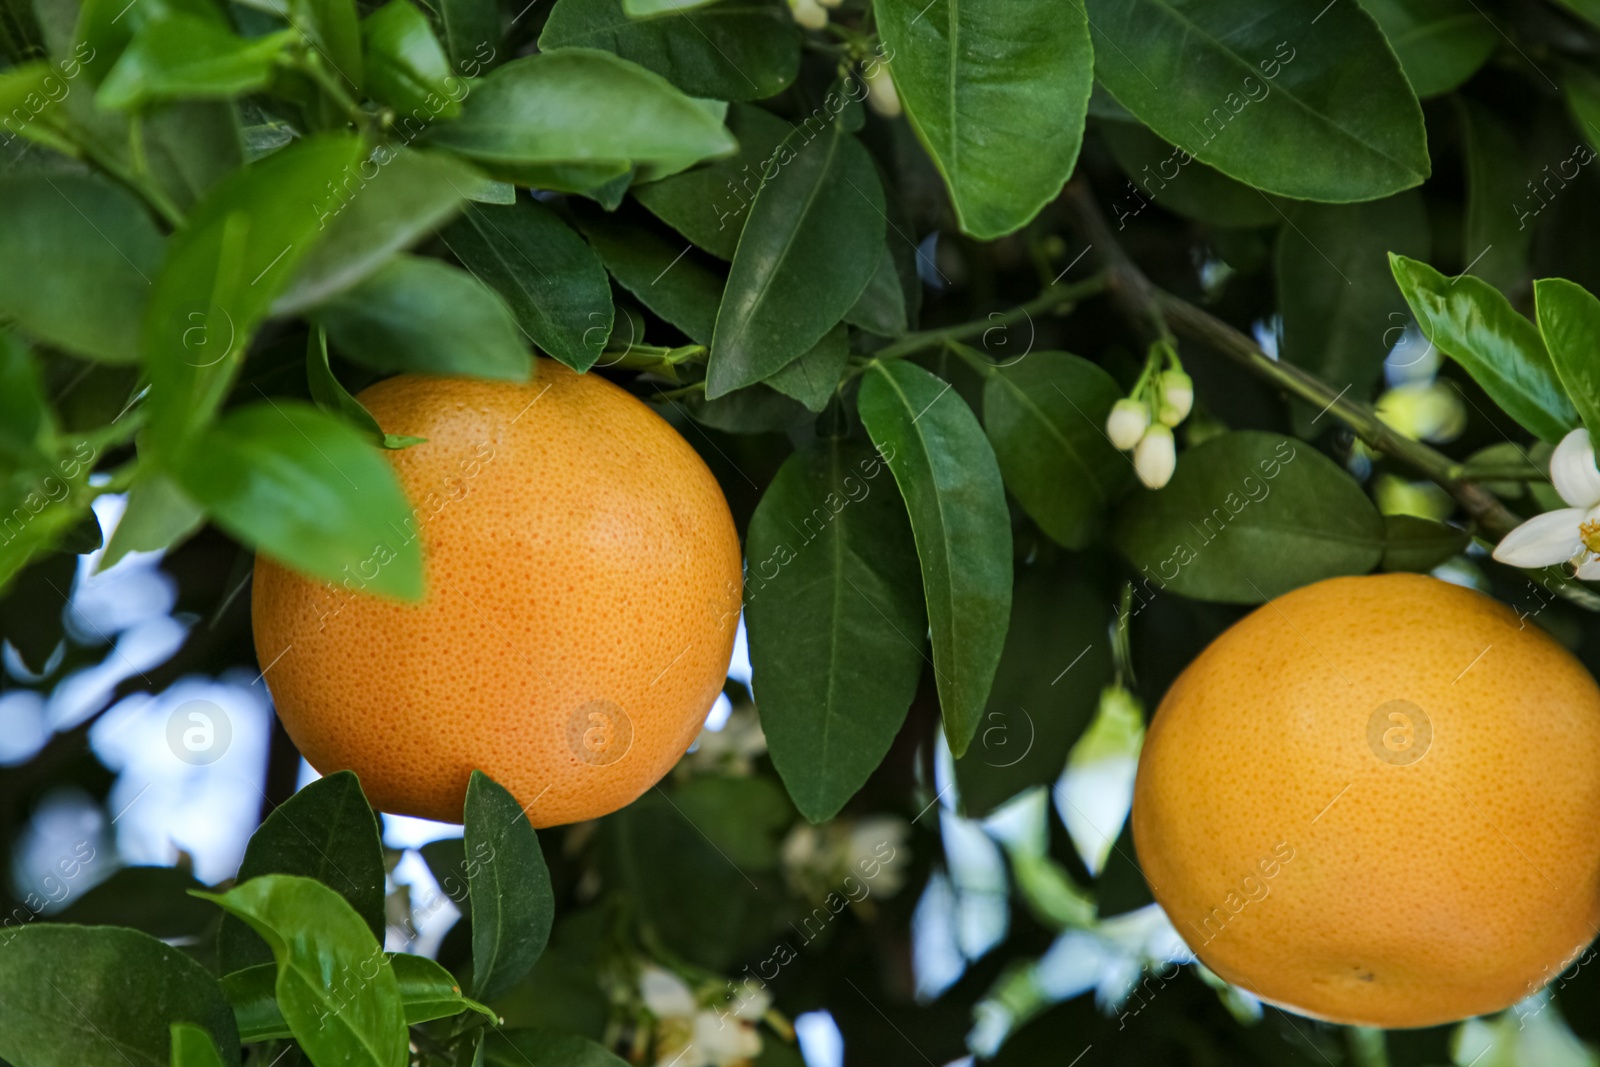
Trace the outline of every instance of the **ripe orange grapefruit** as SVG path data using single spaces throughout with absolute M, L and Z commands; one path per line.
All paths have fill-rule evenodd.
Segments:
M 1215 640 L 1176 680 L 1155 714 L 1140 761 L 1131 817 L 1136 849 L 1151 889 L 1191 947 L 1214 972 L 1271 1003 L 1335 1022 L 1395 1028 L 1426 1026 L 1501 1009 L 1539 990 L 1595 937 L 1600 919 L 1600 693 L 1586 668 L 1540 629 L 1492 598 L 1429 577 L 1397 574 L 1325 580 L 1259 607 Z
M 513 792 L 539 827 L 598 817 L 630 803 L 666 774 L 694 740 L 725 679 L 741 603 L 741 551 L 733 521 L 717 481 L 688 443 L 646 405 L 596 374 L 582 375 L 540 358 L 535 379 L 526 384 L 403 376 L 378 383 L 359 396 L 386 432 L 427 438 L 423 444 L 388 453 L 415 511 L 407 535 L 420 537 L 428 585 L 424 601 L 409 606 L 294 573 L 261 556 L 256 564 L 252 607 L 255 643 L 278 714 L 302 754 L 322 773 L 352 768 L 379 810 L 459 822 L 470 772 L 479 768 Z

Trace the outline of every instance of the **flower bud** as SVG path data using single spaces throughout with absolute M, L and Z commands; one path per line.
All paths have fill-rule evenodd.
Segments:
M 821 30 L 827 26 L 829 19 L 827 10 L 815 0 L 788 0 L 792 15 L 796 23 L 807 30 Z
M 869 90 L 868 103 L 874 112 L 884 118 L 896 118 L 903 112 L 896 88 L 886 63 L 875 61 L 865 75 Z
M 1139 443 L 1150 423 L 1148 407 L 1143 403 L 1132 398 L 1124 398 L 1115 403 L 1108 417 L 1106 428 L 1107 435 L 1114 447 L 1123 451 L 1131 450 Z
M 1176 370 L 1169 370 L 1160 375 L 1159 382 L 1160 397 L 1159 410 L 1159 420 L 1169 427 L 1176 426 L 1184 420 L 1192 412 L 1194 394 L 1192 380 L 1186 373 Z
M 1104 688 L 1095 718 L 1070 752 L 1066 767 L 1055 785 L 1056 804 L 1079 856 L 1092 875 L 1099 875 L 1128 816 L 1132 799 L 1136 768 L 1145 733 L 1142 708 L 1136 696 L 1118 684 Z
M 1160 489 L 1166 485 L 1174 472 L 1176 463 L 1175 441 L 1171 428 L 1158 422 L 1148 428 L 1134 449 L 1134 466 L 1141 481 L 1147 488 Z

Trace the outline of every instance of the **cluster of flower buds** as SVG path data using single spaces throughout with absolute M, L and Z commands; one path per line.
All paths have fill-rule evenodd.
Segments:
M 1166 485 L 1175 470 L 1176 446 L 1173 429 L 1189 415 L 1193 406 L 1193 382 L 1183 370 L 1171 345 L 1159 342 L 1152 349 L 1149 361 L 1131 395 L 1116 402 L 1108 417 L 1105 433 L 1116 449 L 1133 452 L 1134 467 L 1142 483 L 1153 490 Z M 1157 369 L 1164 360 L 1166 369 Z
M 828 26 L 829 18 L 827 9 L 839 7 L 843 0 L 787 0 L 793 17 L 800 26 L 808 30 L 820 30 Z

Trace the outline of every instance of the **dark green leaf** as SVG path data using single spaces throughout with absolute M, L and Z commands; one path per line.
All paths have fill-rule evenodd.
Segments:
M 689 249 L 680 237 L 676 243 L 651 229 L 628 225 L 594 211 L 579 215 L 578 225 L 613 277 L 654 313 L 681 330 L 700 345 L 710 345 L 725 281 L 693 257 L 684 255 Z
M 292 29 L 254 39 L 244 39 L 206 20 L 176 12 L 165 19 L 148 21 L 139 29 L 101 84 L 95 100 L 105 109 L 128 109 L 154 101 L 182 98 L 226 98 L 261 89 L 270 82 L 278 60 L 295 39 Z
M 18 468 L 43 465 L 55 449 L 54 416 L 46 398 L 37 363 L 27 347 L 9 332 L 0 331 L 0 474 L 8 475 Z M 0 183 L 0 195 L 10 190 Z
M 62 643 L 64 635 L 64 611 L 76 576 L 78 560 L 74 554 L 60 551 L 39 559 L 20 571 L 15 580 L 0 597 L 0 630 L 29 670 L 40 674 Z M 122 920 L 121 925 L 138 925 Z M 14 514 L 4 517 L 15 521 Z
M 896 337 L 906 332 L 908 325 L 906 298 L 895 258 L 886 245 L 881 254 L 877 266 L 866 287 L 856 302 L 843 316 L 846 322 L 884 337 Z M 900 235 L 886 233 L 886 241 L 901 240 Z
M 739 140 L 736 154 L 661 180 L 634 186 L 631 192 L 640 203 L 699 247 L 724 260 L 732 260 L 753 199 L 762 186 L 779 173 L 778 150 L 793 127 L 760 107 L 735 103 L 728 111 L 727 127 Z
M 240 883 L 271 873 L 298 875 L 322 881 L 347 898 L 376 937 L 383 936 L 385 872 L 378 823 L 353 771 L 342 771 L 310 783 L 273 811 L 251 837 L 236 880 Z M 219 940 L 219 961 L 224 974 L 272 960 L 266 946 L 237 920 L 224 918 Z
M 764 99 L 782 91 L 794 80 L 799 65 L 800 33 L 786 4 L 778 0 L 724 0 L 703 12 L 636 21 L 625 15 L 620 0 L 560 0 L 551 11 L 539 41 L 542 50 L 576 46 L 610 51 L 661 75 L 691 95 L 726 100 Z
M 684 164 L 733 152 L 737 144 L 715 116 L 658 75 L 607 52 L 585 49 L 563 49 L 511 61 L 484 78 L 466 99 L 460 117 L 433 132 L 433 141 L 479 162 L 500 177 L 526 184 L 581 192 L 627 172 L 630 164 Z
M 1384 515 L 1385 540 L 1380 567 L 1385 571 L 1429 572 L 1464 551 L 1472 538 L 1468 531 L 1411 515 Z
M 109 363 L 132 363 L 138 359 L 137 329 L 163 254 L 163 239 L 138 201 L 126 191 L 96 177 L 35 174 L 13 177 L 0 183 L 0 199 L 8 209 L 0 217 L 0 313 L 50 344 Z
M 320 241 L 297 269 L 286 291 L 276 301 L 272 310 L 279 315 L 300 312 L 352 286 L 382 267 L 394 254 L 429 233 L 455 214 L 471 190 L 481 186 L 483 176 L 448 154 L 380 147 L 353 167 L 346 168 L 328 190 L 319 190 L 311 205 L 318 222 Z
M 487 1039 L 484 1048 L 484 1060 L 487 1067 L 526 1067 L 530 1064 L 548 1064 L 563 1067 L 626 1067 L 627 1062 L 614 1055 L 599 1044 L 579 1036 L 528 1030 L 505 1030 L 492 1033 Z
M 316 61 L 325 64 L 342 80 L 347 91 L 359 96 L 364 84 L 364 64 L 359 14 L 355 0 L 287 0 L 291 24 L 307 36 L 313 45 Z M 283 0 L 267 0 L 279 3 Z
M 1250 431 L 1225 433 L 1183 453 L 1171 482 L 1162 490 L 1137 492 L 1118 513 L 1111 539 L 1138 572 L 1137 582 L 1153 581 L 1156 591 L 1169 590 L 1195 599 L 1257 604 L 1322 578 L 1370 572 L 1380 561 L 1385 543 L 1384 521 L 1358 484 L 1337 465 L 1305 443 L 1270 433 Z
M 894 82 L 913 128 L 946 181 L 962 231 L 981 238 L 994 238 L 1019 229 L 1055 198 L 1073 170 L 1081 144 L 1094 68 L 1088 21 L 1082 4 L 962 3 L 957 0 L 876 0 L 875 9 L 889 54 Z
M 868 445 L 824 438 L 793 454 L 775 476 L 750 521 L 745 605 L 755 692 L 772 759 L 798 809 L 814 823 L 833 817 L 882 761 L 901 726 L 922 674 L 927 621 L 911 531 L 904 506 L 884 464 Z
M 0 930 L 0 1058 L 23 1067 L 170 1067 L 171 1023 L 188 1022 L 200 1026 L 215 1039 L 228 1063 L 239 1063 L 239 1039 L 231 1010 L 215 979 L 194 959 L 146 934 L 122 928 L 36 923 L 16 930 Z
M 798 429 L 815 422 L 815 416 L 802 403 L 762 383 L 713 400 L 706 400 L 703 395 L 691 396 L 678 403 L 688 415 L 701 424 L 730 433 L 742 434 L 780 433 Z
M 495 292 L 465 272 L 436 259 L 402 255 L 353 288 L 311 310 L 311 316 L 324 326 L 335 347 L 346 357 L 379 370 L 416 372 L 441 376 L 457 375 L 525 382 L 532 372 L 532 359 L 509 309 Z
M 1243 227 L 1278 225 L 1286 216 L 1270 197 L 1205 165 L 1136 123 L 1107 122 L 1098 126 L 1101 135 L 1129 179 L 1109 206 L 1120 233 L 1129 219 L 1140 215 L 1149 202 L 1178 214 L 1220 226 Z
M 832 329 L 812 349 L 770 376 L 766 383 L 770 387 L 801 402 L 811 412 L 821 412 L 833 396 L 849 358 L 849 336 L 847 327 L 841 324 Z
M 345 389 L 334 374 L 329 362 L 325 331 L 319 327 L 309 332 L 307 348 L 307 384 L 312 397 L 319 408 L 342 419 L 351 426 L 366 435 L 373 443 L 386 448 L 397 449 L 425 442 L 424 438 L 384 433 L 373 417 L 358 400 Z
M 1045 532 L 1067 548 L 1082 548 L 1103 527 L 1105 511 L 1130 484 L 1132 472 L 1130 461 L 1111 445 L 1103 430 L 1112 406 L 1123 392 L 1107 372 L 1080 357 L 1058 352 L 1038 352 L 991 371 L 984 388 L 983 408 L 985 428 L 1008 488 Z
M 673 802 L 681 819 L 699 830 L 728 860 L 741 869 L 753 871 L 769 871 L 777 868 L 780 861 L 780 846 L 785 831 L 793 824 L 795 813 L 780 787 L 768 777 L 707 774 L 688 779 L 673 791 Z
M 635 18 L 646 18 L 658 15 L 678 13 L 706 6 L 715 0 L 623 0 L 623 9 L 628 16 Z
M 1360 0 L 1362 6 L 1375 18 L 1391 44 L 1417 96 L 1424 98 L 1447 92 L 1467 81 L 1489 57 L 1502 39 L 1487 15 L 1469 0 Z
M 1534 284 L 1538 327 L 1555 369 L 1592 439 L 1600 440 L 1600 301 L 1579 285 L 1563 278 L 1538 279 Z
M 1371 16 L 1353 4 L 1333 4 L 1311 26 L 1304 5 L 1288 0 L 1263 0 L 1241 21 L 1237 5 L 1222 0 L 1089 0 L 1088 15 L 1094 37 L 1095 73 L 1116 99 L 1160 136 L 1222 172 L 1265 191 L 1289 197 L 1340 202 L 1377 198 L 1419 184 L 1430 172 L 1422 114 L 1408 81 Z
M 1449 279 L 1424 263 L 1390 254 L 1390 263 L 1395 279 L 1429 341 L 1444 354 L 1456 360 L 1506 413 L 1539 438 L 1554 443 L 1578 424 L 1578 414 L 1564 390 L 1537 328 L 1512 307 L 1502 293 L 1470 274 Z
M 614 316 L 610 285 L 599 257 L 550 207 L 526 199 L 512 207 L 473 206 L 442 235 L 450 249 L 470 272 L 504 297 L 521 329 L 550 355 L 581 373 L 593 366 L 610 335 Z
M 778 172 L 757 195 L 735 255 L 717 321 L 707 373 L 706 397 L 713 399 L 762 380 L 816 345 L 856 302 L 875 271 L 884 243 L 885 224 L 883 191 L 869 155 L 838 118 L 816 133 L 802 127 L 777 150 Z
M 171 1048 L 171 1067 L 224 1067 L 223 1062 L 209 1033 L 202 1028 L 189 1023 L 177 1022 L 170 1026 Z
M 451 119 L 459 115 L 466 86 L 452 74 L 449 61 L 427 18 L 408 0 L 392 0 L 362 21 L 361 31 L 367 54 L 369 91 L 374 98 L 389 105 L 402 114 L 421 108 L 441 119 Z
M 1425 206 L 1419 194 L 1410 192 L 1378 201 L 1347 205 L 1301 205 L 1290 210 L 1292 223 L 1279 230 L 1276 255 L 1278 298 L 1283 325 L 1282 358 L 1312 372 L 1338 390 L 1349 388 L 1352 399 L 1367 400 L 1382 377 L 1384 360 L 1406 321 L 1406 304 L 1383 270 L 1389 250 L 1424 259 L 1430 252 L 1430 236 Z M 1294 406 L 1297 433 L 1309 439 L 1330 426 L 1329 417 L 1308 405 Z
M 269 944 L 277 966 L 276 1001 L 290 1029 L 313 1062 L 360 1067 L 403 1067 L 408 1061 L 408 1034 L 398 986 L 390 961 L 367 926 L 345 898 L 317 880 L 293 875 L 273 874 L 254 878 L 223 894 L 199 894 L 245 922 Z
M 501 57 L 502 39 L 498 4 L 491 0 L 440 0 L 440 11 L 445 32 L 445 41 L 452 68 L 463 76 L 475 78 L 493 68 Z
M 1467 272 L 1504 291 L 1520 286 L 1527 275 L 1528 248 L 1533 231 L 1527 208 L 1531 204 L 1536 215 L 1545 202 L 1528 194 L 1526 182 L 1533 174 L 1525 153 L 1500 122 L 1478 104 L 1463 100 L 1461 106 L 1467 174 L 1467 204 L 1462 237 L 1463 258 L 1469 265 Z M 1574 160 L 1569 158 L 1556 166 L 1563 171 Z
M 904 360 L 874 362 L 865 375 L 858 402 L 862 422 L 894 475 L 907 506 L 920 562 L 932 638 L 934 668 L 949 746 L 957 758 L 964 754 L 978 727 L 1004 643 L 1010 610 L 1012 541 L 1009 516 L 995 455 L 974 415 L 949 383 Z
M 218 917 L 213 909 L 189 895 L 191 890 L 205 888 L 190 874 L 175 867 L 131 866 L 122 868 L 72 900 L 65 909 L 53 916 L 54 920 L 86 926 L 109 924 L 130 927 L 164 940 L 193 939 L 209 930 Z
M 545 948 L 554 916 L 554 895 L 537 836 L 527 819 L 526 810 L 509 792 L 476 769 L 469 780 L 465 810 L 465 849 L 476 861 L 468 870 L 472 910 L 473 989 L 477 999 L 488 1001 L 506 992 L 528 973 Z

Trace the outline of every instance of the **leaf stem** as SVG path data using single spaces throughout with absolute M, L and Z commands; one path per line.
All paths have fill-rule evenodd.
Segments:
M 933 330 L 911 333 L 872 354 L 873 358 L 880 360 L 901 358 L 943 345 L 947 342 L 963 340 L 1025 321 L 1031 321 L 1033 315 L 1059 312 L 1068 308 L 1083 299 L 1106 290 L 1108 283 L 1107 275 L 1097 274 L 1076 282 L 1050 285 L 1033 299 L 1006 312 L 996 312 L 987 317 Z
M 321 63 L 307 53 L 298 51 L 292 53 L 288 62 L 296 69 L 305 74 L 323 90 L 335 104 L 358 129 L 365 127 L 370 117 L 349 94 L 340 79 L 328 73 Z
M 98 146 L 84 138 L 73 136 L 72 142 L 82 154 L 108 175 L 139 196 L 157 212 L 168 225 L 175 229 L 183 222 L 184 214 L 165 192 L 145 177 L 128 169 Z

